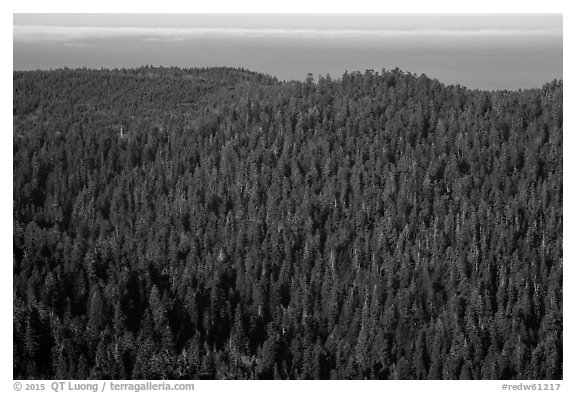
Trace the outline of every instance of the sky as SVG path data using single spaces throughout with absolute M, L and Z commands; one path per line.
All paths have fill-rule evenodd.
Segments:
M 192 67 L 221 66 L 241 67 L 273 75 L 281 79 L 304 79 L 309 72 L 338 78 L 346 71 L 358 71 L 400 68 L 404 71 L 426 75 L 447 84 L 457 84 L 480 89 L 514 89 L 538 87 L 549 81 L 562 78 L 562 64 L 563 22 L 561 14 L 13 14 L 13 70 L 47 69 L 65 67 L 111 68 L 136 67 L 143 65 Z

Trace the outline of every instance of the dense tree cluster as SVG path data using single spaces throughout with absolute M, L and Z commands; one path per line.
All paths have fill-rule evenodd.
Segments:
M 430 379 L 552 379 L 562 378 L 562 81 L 554 81 L 536 90 L 485 92 L 453 86 L 398 70 L 344 74 L 342 78 L 281 82 L 270 76 L 229 68 L 189 69 L 143 67 L 129 70 L 69 70 L 13 72 L 13 279 L 14 378 L 75 379 L 317 378 Z

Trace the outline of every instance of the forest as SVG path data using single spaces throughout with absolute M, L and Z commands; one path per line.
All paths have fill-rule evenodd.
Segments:
M 288 81 L 238 68 L 173 68 L 145 66 L 133 69 L 13 71 L 13 378 L 18 379 L 555 379 L 563 378 L 562 212 L 563 82 L 557 79 L 535 89 L 480 91 L 397 70 L 347 72 L 337 78 L 309 75 L 305 81 Z

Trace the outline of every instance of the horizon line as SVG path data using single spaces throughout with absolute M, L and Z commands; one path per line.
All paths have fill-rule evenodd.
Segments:
M 184 41 L 201 38 L 242 38 L 313 39 L 404 38 L 419 37 L 458 38 L 523 37 L 563 37 L 563 32 L 561 28 L 511 28 L 507 29 L 497 28 L 442 29 L 438 28 L 375 29 L 349 28 L 342 29 L 326 28 L 231 28 L 209 27 L 148 27 L 126 26 L 82 26 L 28 25 L 13 25 L 13 42 L 24 43 L 38 42 L 59 43 L 73 42 L 102 39 L 127 38 L 139 39 L 144 42 L 172 42 Z

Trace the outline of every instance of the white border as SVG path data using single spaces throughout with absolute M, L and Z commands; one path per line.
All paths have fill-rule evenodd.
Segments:
M 222 0 L 215 2 L 163 0 L 149 3 L 137 2 L 122 3 L 112 0 L 101 0 L 88 5 L 84 2 L 55 0 L 47 1 L 34 0 L 23 2 L 14 1 L 4 6 L 0 22 L 4 57 L 2 63 L 2 122 L 4 131 L 1 135 L 1 172 L 5 191 L 0 194 L 2 247 L 3 259 L 1 277 L 0 315 L 4 317 L 1 326 L 4 348 L 0 356 L 0 391 L 12 392 L 12 338 L 11 334 L 12 298 L 12 269 L 11 265 L 12 229 L 12 155 L 10 149 L 12 145 L 12 88 L 12 13 L 17 12 L 164 12 L 291 13 L 415 13 L 501 13 L 564 13 L 564 70 L 574 70 L 573 51 L 570 47 L 575 20 L 567 2 L 558 0 L 505 2 L 500 0 L 477 1 L 474 5 L 461 1 L 433 0 L 388 1 L 357 0 L 337 3 L 328 1 L 322 2 L 312 2 L 308 0 L 292 0 L 277 4 L 260 0 Z M 501 390 L 501 383 L 494 381 L 453 381 L 449 382 L 427 381 L 390 381 L 386 382 L 370 381 L 303 381 L 282 383 L 239 381 L 234 383 L 223 381 L 196 381 L 197 391 L 227 391 L 232 388 L 250 391 L 292 391 L 296 389 L 311 390 L 321 388 L 342 391 L 356 388 L 381 392 L 385 389 L 392 391 L 405 390 L 411 391 L 486 392 Z M 561 391 L 574 391 L 574 338 L 574 313 L 570 307 L 564 307 L 564 379 Z M 564 180 L 565 200 L 574 201 L 574 180 L 569 176 L 576 165 L 573 153 L 574 141 L 573 132 L 564 133 L 564 171 L 567 175 Z M 575 254 L 573 241 L 564 242 L 564 260 L 569 261 L 564 267 L 565 282 L 569 284 L 574 276 L 574 269 L 571 263 Z M 575 208 L 569 203 L 564 203 L 564 239 L 571 239 L 570 224 L 574 225 Z M 569 75 L 564 106 L 572 109 L 574 102 Z M 574 295 L 571 285 L 565 285 L 564 303 L 570 305 Z M 565 119 L 565 129 L 574 130 L 574 118 L 569 110 Z

